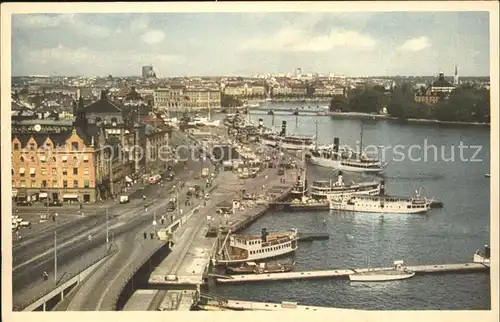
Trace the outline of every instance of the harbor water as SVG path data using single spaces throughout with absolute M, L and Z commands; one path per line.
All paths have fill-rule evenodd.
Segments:
M 301 243 L 294 257 L 297 271 L 345 268 L 388 267 L 396 260 L 403 260 L 410 265 L 472 262 L 474 251 L 490 242 L 490 181 L 484 175 L 490 172 L 490 128 L 485 126 L 449 125 L 430 123 L 414 123 L 395 120 L 311 115 L 297 116 L 275 113 L 274 124 L 280 127 L 281 121 L 287 120 L 287 133 L 315 135 L 317 125 L 319 144 L 332 144 L 334 137 L 339 137 L 341 142 L 355 149 L 358 143 L 363 122 L 363 146 L 371 145 L 386 148 L 384 158 L 389 164 L 384 174 L 377 177 L 362 175 L 344 174 L 345 181 L 385 179 L 387 194 L 410 196 L 420 189 L 422 195 L 442 200 L 445 208 L 433 209 L 424 215 L 386 215 L 381 219 L 380 214 L 337 212 L 287 212 L 271 211 L 242 233 L 258 233 L 265 227 L 269 232 L 295 228 L 303 232 L 329 233 L 330 239 Z M 416 276 L 408 280 L 380 283 L 353 283 L 347 280 L 317 280 L 283 281 L 221 285 L 215 286 L 211 292 L 233 299 L 274 302 L 294 301 L 300 304 L 371 310 L 438 310 L 443 309 L 486 310 L 491 308 L 489 273 L 470 273 Z M 308 181 L 325 180 L 333 176 L 333 170 L 308 165 Z M 307 107 L 307 103 L 291 103 L 281 104 L 263 103 L 274 110 Z M 272 115 L 249 115 L 256 124 L 260 117 L 268 127 L 272 125 Z

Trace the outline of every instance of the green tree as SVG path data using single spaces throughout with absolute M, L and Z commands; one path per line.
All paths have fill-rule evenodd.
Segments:
M 342 95 L 336 95 L 334 96 L 333 96 L 330 102 L 329 110 L 332 111 L 350 112 L 350 108 L 349 101 Z

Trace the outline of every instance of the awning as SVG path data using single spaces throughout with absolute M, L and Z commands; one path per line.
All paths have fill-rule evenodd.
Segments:
M 30 168 L 30 174 L 35 174 L 35 172 L 36 168 Z
M 39 192 L 39 198 L 47 198 L 48 196 L 49 195 L 45 192 L 41 192 L 40 194 Z
M 64 194 L 63 197 L 63 199 L 78 199 L 78 195 L 76 194 Z
M 68 157 L 69 156 L 62 156 L 62 160 L 65 161 L 67 161 Z
M 89 155 L 84 155 L 83 158 L 84 161 L 87 161 L 89 159 L 88 156 Z
M 24 172 L 25 174 L 25 168 L 20 168 L 19 171 L 19 173 L 23 174 Z
M 128 176 L 125 177 L 126 182 L 129 182 L 130 183 L 134 181 Z
M 40 157 L 40 161 L 45 162 L 46 160 L 46 156 L 45 155 L 41 155 Z

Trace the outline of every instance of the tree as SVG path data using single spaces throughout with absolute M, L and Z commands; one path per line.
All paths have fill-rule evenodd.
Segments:
M 237 107 L 242 105 L 242 103 L 239 99 L 234 96 L 230 95 L 222 94 L 221 97 L 221 107 Z
M 329 109 L 330 111 L 334 111 L 349 112 L 350 110 L 349 101 L 342 95 L 337 95 L 331 98 Z

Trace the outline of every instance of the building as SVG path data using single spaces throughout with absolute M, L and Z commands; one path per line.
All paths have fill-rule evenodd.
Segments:
M 184 104 L 185 100 L 184 93 L 185 86 L 181 84 L 171 84 L 171 85 L 156 89 L 154 93 L 154 105 L 155 109 L 162 110 L 168 110 L 166 111 L 174 110 L 178 111 L 184 109 Z
M 184 91 L 183 96 L 185 100 L 184 105 L 185 109 L 190 110 L 198 110 L 212 108 L 219 108 L 221 105 L 221 94 L 219 90 L 215 90 L 202 88 L 185 88 Z
M 456 88 L 459 84 L 459 78 L 458 71 L 458 67 L 459 66 L 455 65 L 455 69 L 454 78 L 453 84 Z
M 419 90 L 416 92 L 414 98 L 415 102 L 419 102 L 423 103 L 432 104 L 438 103 L 440 101 L 448 98 L 450 94 L 456 87 L 451 84 L 445 80 L 443 73 L 440 73 L 437 80 L 425 89 L 425 91 Z
M 12 178 L 13 196 L 18 201 L 34 201 L 47 199 L 74 202 L 93 202 L 97 199 L 95 160 L 95 138 L 99 136 L 99 129 L 93 125 L 83 126 L 73 124 L 69 125 L 65 122 L 49 120 L 35 120 L 13 123 L 12 128 Z
M 159 88 L 154 92 L 154 105 L 156 110 L 177 111 L 187 111 L 207 109 L 208 107 L 215 108 L 219 108 L 221 105 L 221 94 L 219 90 L 206 88 L 194 87 L 188 87 L 178 84 L 173 84 L 167 87 Z
M 307 88 L 305 84 L 297 83 L 293 84 L 288 85 L 291 87 L 291 95 L 294 96 L 301 97 L 305 97 L 307 94 Z
M 246 89 L 245 96 L 250 97 L 265 97 L 266 95 L 266 87 L 264 83 L 258 82 L 254 82 L 245 84 L 246 85 Z
M 151 65 L 147 66 L 143 66 L 142 69 L 142 78 L 146 79 L 151 78 L 156 78 L 156 75 L 153 69 L 153 66 L 149 66 Z

